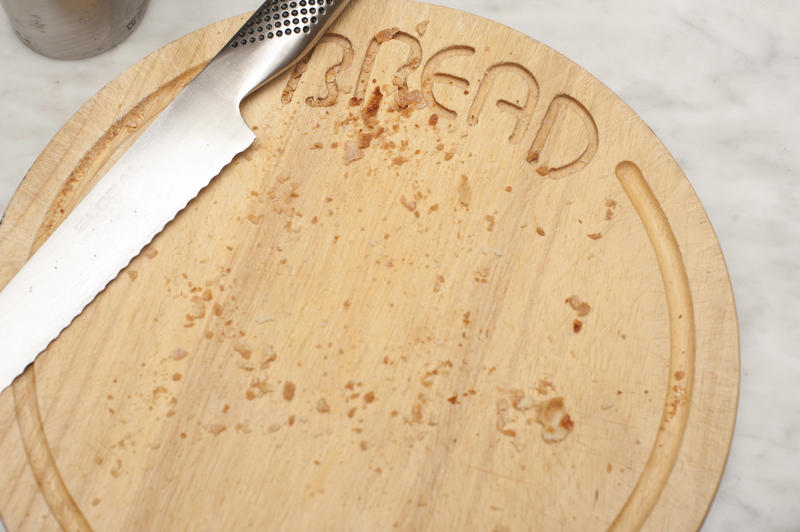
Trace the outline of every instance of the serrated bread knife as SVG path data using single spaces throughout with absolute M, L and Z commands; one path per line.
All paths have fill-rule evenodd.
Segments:
M 277 77 L 305 56 L 347 5 L 350 0 L 269 0 L 263 4 L 206 67 L 174 100 L 98 183 L 0 293 L 0 391 L 6 388 L 118 274 L 236 155 L 249 147 L 256 137 L 241 117 L 240 103 L 249 94 Z

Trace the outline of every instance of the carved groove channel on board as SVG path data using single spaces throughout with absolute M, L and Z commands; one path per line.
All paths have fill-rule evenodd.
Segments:
M 31 366 L 12 384 L 14 395 L 16 416 L 27 458 L 37 484 L 54 517 L 64 531 L 91 532 L 91 527 L 72 497 L 64 482 L 54 458 L 43 427 L 38 401 L 33 366 Z
M 646 231 L 655 253 L 663 281 L 669 315 L 670 351 L 667 394 L 657 436 L 647 462 L 631 494 L 610 527 L 612 531 L 639 530 L 652 511 L 675 465 L 687 425 L 692 395 L 695 368 L 696 330 L 693 303 L 688 278 L 679 245 L 661 206 L 638 166 L 627 160 L 616 166 L 615 173 L 622 187 L 635 208 Z

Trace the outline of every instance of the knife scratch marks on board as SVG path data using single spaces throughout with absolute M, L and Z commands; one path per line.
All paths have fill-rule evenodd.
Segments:
M 187 85 L 204 67 L 204 63 L 187 69 L 141 100 L 124 116 L 117 120 L 85 154 L 74 168 L 49 208 L 37 233 L 32 250 L 36 251 L 75 207 L 85 191 L 94 184 L 99 177 L 98 173 L 102 165 L 135 130 L 128 126 L 133 121 L 140 125 L 157 115 L 174 99 L 175 95 Z

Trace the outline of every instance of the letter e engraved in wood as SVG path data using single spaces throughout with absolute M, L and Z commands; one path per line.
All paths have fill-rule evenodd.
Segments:
M 470 85 L 467 79 L 448 73 L 443 73 L 439 71 L 443 62 L 451 58 L 461 56 L 470 56 L 475 53 L 475 49 L 469 46 L 461 45 L 456 45 L 441 50 L 435 54 L 428 60 L 423 69 L 422 76 L 422 91 L 427 105 L 436 110 L 441 116 L 452 120 L 456 118 L 457 114 L 454 110 L 446 107 L 439 102 L 435 97 L 433 88 L 436 83 L 447 83 L 465 89 Z
M 528 162 L 537 164 L 536 172 L 540 175 L 558 179 L 579 171 L 589 164 L 597 152 L 599 144 L 598 130 L 595 121 L 587 109 L 573 97 L 563 94 L 555 97 L 551 103 L 526 158 Z M 563 157 L 571 157 L 575 151 L 575 142 L 581 142 L 580 137 L 576 138 L 573 128 L 568 130 L 562 127 L 567 118 L 567 113 L 573 113 L 582 123 L 585 136 L 585 145 L 574 159 L 556 166 L 556 159 Z
M 498 75 L 508 72 L 523 80 L 527 92 L 523 101 L 515 103 L 505 99 L 496 100 L 496 104 L 499 109 L 515 116 L 516 120 L 514 128 L 509 137 L 509 142 L 516 143 L 521 140 L 529 124 L 538 100 L 539 88 L 537 80 L 526 68 L 518 64 L 504 62 L 492 66 L 487 71 L 479 85 L 478 90 L 469 112 L 467 124 L 471 126 L 477 124 L 485 103 Z

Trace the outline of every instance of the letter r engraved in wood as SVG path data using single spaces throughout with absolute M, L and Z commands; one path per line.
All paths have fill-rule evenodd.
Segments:
M 516 143 L 520 141 L 527 128 L 537 103 L 539 94 L 539 84 L 533 75 L 524 67 L 516 63 L 503 62 L 492 66 L 487 71 L 479 85 L 477 93 L 470 109 L 466 124 L 473 125 L 478 124 L 479 116 L 483 109 L 490 92 L 498 75 L 507 72 L 512 73 L 523 80 L 527 91 L 524 102 L 520 105 L 504 99 L 497 100 L 496 105 L 503 111 L 510 113 L 516 117 L 516 122 L 513 130 L 509 137 L 509 142 Z

